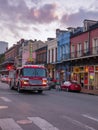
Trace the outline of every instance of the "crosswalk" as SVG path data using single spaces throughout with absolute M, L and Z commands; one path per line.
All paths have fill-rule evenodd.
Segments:
M 24 130 L 11 118 L 8 118 L 4 119 L 0 119 L 0 126 L 2 130 Z
M 38 127 L 38 129 L 36 130 L 60 130 L 58 128 L 54 126 L 46 120 L 40 117 L 27 117 L 27 119 L 26 120 L 22 120 L 16 121 L 12 118 L 8 118 L 0 119 L 0 126 L 1 130 L 23 130 L 23 127 L 22 129 L 21 125 L 26 124 L 31 124 L 31 123 Z M 4 101 L 4 102 L 8 102 L 6 103 L 13 102 L 11 100 L 5 97 L 0 97 L 0 99 Z M 0 106 L 0 109 L 6 109 L 9 107 L 7 106 Z
M 35 125 L 37 129 L 35 130 L 62 130 L 56 126 L 58 125 L 56 124 L 54 125 L 51 123 L 45 118 L 40 117 L 38 116 L 34 116 L 36 117 L 30 116 L 32 117 L 26 117 L 25 119 L 21 120 L 16 120 L 13 118 L 1 118 L 0 121 L 0 130 L 24 130 L 23 125 L 28 125 L 28 127 L 30 123 L 30 125 L 32 124 L 32 130 L 35 128 L 33 128 Z M 70 123 L 68 124 L 72 124 L 76 126 L 77 128 L 85 130 L 98 130 L 98 129 L 95 128 L 98 128 L 98 125 L 95 126 L 91 124 L 87 124 L 82 122 L 83 121 L 79 121 L 79 120 L 65 115 L 61 115 L 63 121 L 64 120 L 68 122 Z M 80 116 L 79 118 L 81 117 L 88 121 L 88 119 L 91 123 L 93 120 L 94 124 L 98 124 L 98 117 L 93 115 L 91 115 L 87 113 L 79 115 Z M 13 101 L 6 97 L 0 97 L 0 100 L 2 100 L 7 103 L 11 102 Z M 9 107 L 5 105 L 1 105 L 3 106 L 0 106 L 0 110 L 2 109 L 6 109 Z M 65 129 L 68 130 L 70 129 Z M 61 127 L 60 125 L 59 127 Z
M 38 126 L 41 130 L 59 130 L 59 129 L 55 127 L 47 121 L 39 117 L 28 117 L 28 119 L 32 120 L 34 124 Z
M 0 119 L 0 130 L 24 130 L 23 125 L 26 125 L 26 123 L 29 127 L 29 123 L 31 125 L 32 123 L 32 130 L 34 129 L 34 125 L 36 126 L 36 130 L 60 130 L 62 129 L 58 128 L 46 120 L 40 117 L 27 117 L 27 119 L 23 120 L 21 120 L 17 121 L 12 118 L 8 118 Z M 75 119 L 71 119 L 73 118 L 66 116 L 62 117 L 68 120 L 67 121 L 71 122 L 68 124 L 72 124 L 71 123 L 75 125 L 76 127 L 77 125 L 77 128 L 85 130 L 98 130 L 98 129 L 94 128 L 90 126 L 92 124 L 88 125 L 87 125 Z M 63 129 L 66 130 L 70 130 L 68 129 Z M 93 119 L 92 117 L 91 121 Z
M 39 128 L 36 130 L 60 130 L 54 126 L 47 121 L 43 119 L 40 117 L 28 117 L 29 121 L 32 121 L 30 123 L 36 124 L 35 125 Z M 23 130 L 23 128 L 19 125 L 22 124 L 17 122 L 19 121 L 16 121 L 12 118 L 7 118 L 3 119 L 0 119 L 0 126 L 2 130 Z
M 74 125 L 79 127 L 83 129 L 84 130 L 97 130 L 89 125 L 85 125 L 87 124 L 81 122 L 78 120 L 72 118 L 68 116 L 63 116 L 63 118 L 64 118 L 70 122 L 70 123 L 74 124 Z

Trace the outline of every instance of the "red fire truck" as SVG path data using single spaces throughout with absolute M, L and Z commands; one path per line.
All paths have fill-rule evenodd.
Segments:
M 44 89 L 45 90 L 48 90 L 49 88 L 47 78 L 47 71 L 45 67 L 41 65 L 25 65 L 22 67 L 18 68 L 15 70 L 10 71 L 9 77 L 10 75 L 10 81 L 9 83 L 10 89 L 17 89 L 18 92 L 21 92 L 23 90 L 27 90 L 38 91 L 38 93 L 42 93 Z

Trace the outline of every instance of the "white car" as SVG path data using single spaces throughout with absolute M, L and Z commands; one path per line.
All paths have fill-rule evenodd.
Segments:
M 8 81 L 8 75 L 4 75 L 2 76 L 1 77 L 1 82 L 3 82 L 7 83 Z

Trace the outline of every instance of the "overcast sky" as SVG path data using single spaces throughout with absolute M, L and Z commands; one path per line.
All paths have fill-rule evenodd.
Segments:
M 55 37 L 55 33 L 57 28 L 63 29 L 63 30 L 71 26 L 72 27 L 83 26 L 83 23 L 84 19 L 88 19 L 97 20 L 98 22 L 98 0 L 0 0 L 0 41 L 5 41 L 9 43 L 9 47 L 10 47 L 22 38 L 30 40 L 29 39 L 35 40 L 34 39 L 45 41 L 46 41 L 48 37 Z

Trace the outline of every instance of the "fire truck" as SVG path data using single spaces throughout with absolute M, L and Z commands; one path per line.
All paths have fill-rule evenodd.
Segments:
M 10 80 L 9 85 L 10 89 L 17 89 L 18 92 L 21 92 L 23 90 L 28 90 L 37 91 L 38 93 L 42 93 L 44 89 L 45 90 L 48 90 L 49 88 L 47 78 L 47 70 L 44 66 L 40 65 L 25 65 L 21 67 L 20 67 L 15 70 L 11 70 L 9 73 Z

